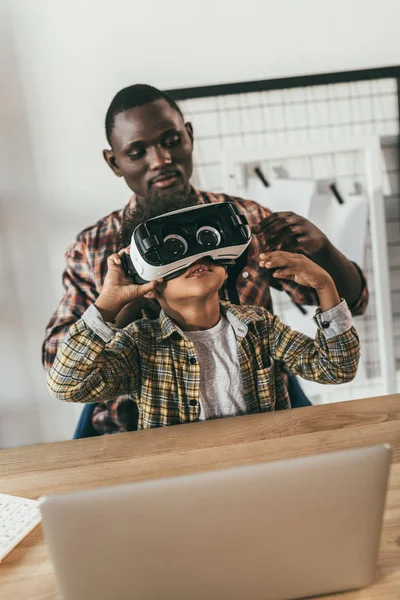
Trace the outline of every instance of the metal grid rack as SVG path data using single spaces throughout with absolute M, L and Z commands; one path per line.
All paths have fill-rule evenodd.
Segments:
M 400 223 L 399 88 L 400 66 L 385 69 L 278 80 L 169 91 L 178 100 L 186 118 L 193 123 L 195 134 L 195 185 L 205 190 L 224 191 L 221 156 L 223 152 L 239 149 L 335 140 L 358 136 L 379 135 L 382 147 L 383 189 L 387 230 L 394 337 L 396 352 L 397 368 L 400 372 Z M 356 182 L 362 182 L 356 153 L 344 153 L 333 157 L 312 157 L 288 160 L 285 165 L 291 177 L 312 178 L 337 177 L 350 191 Z M 369 390 L 374 394 L 374 380 L 379 374 L 378 346 L 376 330 L 376 312 L 372 273 L 371 246 L 368 236 L 363 267 L 369 281 L 370 301 L 366 316 L 356 321 L 363 347 L 364 363 L 369 380 Z M 285 296 L 279 293 L 275 298 L 275 308 L 278 313 L 284 310 Z M 355 390 L 347 389 L 347 397 L 356 397 L 361 394 Z

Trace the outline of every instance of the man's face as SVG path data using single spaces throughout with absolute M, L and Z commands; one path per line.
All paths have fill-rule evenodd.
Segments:
M 136 195 L 138 202 L 157 200 L 166 204 L 171 200 L 180 196 L 187 197 L 190 189 L 189 181 L 192 174 L 193 166 L 192 160 L 193 142 L 192 128 L 189 123 L 185 124 L 181 116 L 165 100 L 161 99 L 145 105 L 136 107 L 116 115 L 111 138 L 112 150 L 104 150 L 104 158 L 117 176 L 124 178 L 127 184 Z

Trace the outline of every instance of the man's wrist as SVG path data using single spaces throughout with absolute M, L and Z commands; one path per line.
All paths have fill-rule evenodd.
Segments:
M 313 261 L 325 268 L 324 264 L 325 266 L 330 260 L 331 255 L 332 257 L 332 252 L 334 252 L 335 248 L 327 236 L 324 235 L 323 241 L 321 245 L 317 251 L 313 253 L 312 257 Z

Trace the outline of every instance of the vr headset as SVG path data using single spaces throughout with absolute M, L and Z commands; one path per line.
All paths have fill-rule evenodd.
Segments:
M 202 258 L 208 257 L 219 264 L 232 265 L 247 249 L 251 240 L 251 232 L 245 216 L 241 214 L 236 205 L 230 202 L 223 202 L 190 207 L 164 214 L 146 221 L 136 227 L 131 237 L 130 255 L 123 253 L 122 262 L 126 274 L 132 277 L 135 284 L 142 284 L 160 278 L 168 280 L 180 275 L 195 262 Z

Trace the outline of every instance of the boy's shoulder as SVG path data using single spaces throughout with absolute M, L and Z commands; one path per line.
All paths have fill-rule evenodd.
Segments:
M 153 319 L 146 317 L 136 320 L 125 328 L 125 331 L 130 335 L 141 341 L 145 344 L 150 345 L 159 343 L 164 340 L 168 339 L 172 334 L 177 333 L 181 335 L 181 332 L 179 328 L 172 319 L 161 310 L 159 316 Z
M 155 319 L 151 319 L 147 317 L 142 318 L 138 319 L 133 322 L 125 327 L 126 331 L 131 334 L 148 335 L 156 335 L 161 329 L 160 317 Z

